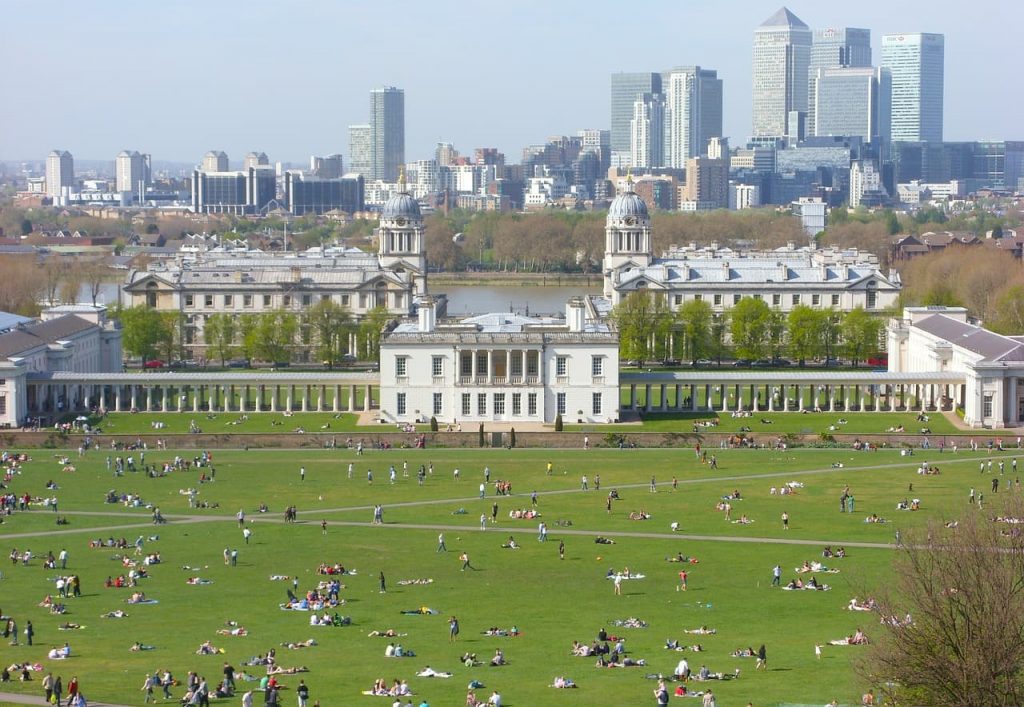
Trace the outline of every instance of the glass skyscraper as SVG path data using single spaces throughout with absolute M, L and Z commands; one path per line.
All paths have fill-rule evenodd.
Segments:
M 814 30 L 809 63 L 808 112 L 806 124 L 808 135 L 814 135 L 816 120 L 815 116 L 816 102 L 814 91 L 818 70 L 837 67 L 870 67 L 872 55 L 870 40 L 870 30 L 855 28 L 826 28 Z
M 631 125 L 634 115 L 634 104 L 642 94 L 662 94 L 662 75 L 654 72 L 641 72 L 639 73 L 616 73 L 611 75 L 611 141 L 612 163 L 616 166 L 628 166 L 632 147 L 632 134 Z
M 866 142 L 886 144 L 889 140 L 890 124 L 891 81 L 888 69 L 869 67 L 841 67 L 819 68 L 812 80 L 812 95 L 813 101 L 810 112 L 814 117 L 814 123 L 809 125 L 809 133 L 819 136 L 859 136 Z
M 675 68 L 662 74 L 665 100 L 665 132 L 664 145 L 665 151 L 664 166 L 680 169 L 685 168 L 687 159 L 704 155 L 709 139 L 722 136 L 722 81 L 714 70 L 707 70 L 696 66 Z
M 370 179 L 394 182 L 398 179 L 399 168 L 405 161 L 404 108 L 404 90 L 392 87 L 384 87 L 371 90 L 370 99 L 371 104 L 370 119 L 370 138 L 372 154 L 371 160 Z
M 812 39 L 812 33 L 809 27 L 784 6 L 755 30 L 753 56 L 753 136 L 785 136 L 787 132 L 787 119 L 791 111 L 806 112 L 808 105 L 808 72 Z
M 891 131 L 893 141 L 918 141 L 941 142 L 943 138 L 944 52 L 944 35 L 938 34 L 915 33 L 911 34 L 887 34 L 882 37 L 882 66 L 890 70 L 892 79 L 892 106 Z

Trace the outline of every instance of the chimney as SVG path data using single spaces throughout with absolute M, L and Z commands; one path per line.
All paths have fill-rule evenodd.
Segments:
M 425 296 L 420 301 L 417 312 L 418 314 L 418 331 L 422 333 L 430 333 L 434 331 L 436 322 L 436 317 L 435 300 L 429 296 Z
M 728 261 L 723 261 L 722 267 L 723 277 L 725 281 L 730 280 L 730 273 L 731 275 L 730 265 Z
M 300 282 L 302 278 L 301 273 L 301 267 L 297 266 L 291 266 L 290 270 L 292 278 L 292 282 L 296 283 Z
M 779 270 L 779 281 L 787 281 L 788 279 L 789 268 L 786 264 L 782 262 L 777 263 Z
M 570 332 L 582 332 L 584 329 L 585 316 L 586 310 L 584 301 L 582 297 L 577 296 L 572 298 L 568 301 L 566 313 L 566 318 L 568 326 Z

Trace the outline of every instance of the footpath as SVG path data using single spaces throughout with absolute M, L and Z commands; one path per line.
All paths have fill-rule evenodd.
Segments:
M 42 695 L 25 695 L 12 693 L 0 692 L 0 705 L 12 705 L 17 704 L 49 706 Z M 86 697 L 89 707 L 128 707 L 130 706 L 95 701 Z

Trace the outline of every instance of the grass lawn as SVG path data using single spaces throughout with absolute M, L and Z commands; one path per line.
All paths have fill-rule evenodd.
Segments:
M 109 413 L 104 417 L 92 416 L 89 424 L 99 427 L 104 434 L 187 434 L 193 421 L 203 433 L 247 434 L 290 433 L 300 428 L 310 433 L 393 431 L 394 425 L 358 426 L 358 415 L 351 413 L 316 412 L 296 412 L 287 416 L 281 412 L 247 412 L 196 412 L 145 413 Z M 418 425 L 418 429 L 429 431 L 429 425 Z M 154 429 L 154 423 L 162 423 L 164 427 Z
M 154 478 L 136 472 L 115 479 L 106 468 L 106 450 L 92 453 L 66 473 L 41 450 L 8 483 L 11 492 L 57 497 L 71 525 L 56 527 L 50 511 L 15 512 L 0 527 L 7 548 L 70 553 L 67 572 L 81 575 L 83 597 L 68 600 L 69 614 L 55 617 L 38 605 L 58 573 L 33 562 L 0 565 L 1 613 L 35 625 L 35 645 L 3 646 L 2 661 L 36 661 L 67 680 L 77 674 L 89 699 L 141 705 L 144 673 L 169 668 L 180 680 L 192 669 L 217 683 L 225 660 L 239 670 L 250 657 L 275 648 L 280 666 L 308 666 L 306 674 L 283 676 L 282 704 L 291 703 L 300 676 L 323 705 L 391 704 L 360 695 L 377 678 L 405 680 L 432 705 L 463 705 L 468 681 L 483 682 L 482 698 L 498 689 L 508 705 L 619 705 L 649 702 L 655 683 L 644 675 L 671 672 L 679 658 L 729 674 L 740 668 L 741 679 L 690 685 L 713 688 L 721 704 L 855 703 L 867 688 L 850 667 L 861 648 L 826 646 L 821 662 L 814 659 L 814 645 L 850 634 L 860 625 L 871 637 L 878 616 L 842 610 L 852 596 L 864 597 L 890 578 L 893 534 L 962 512 L 971 485 L 987 492 L 991 476 L 978 476 L 979 453 L 901 456 L 892 451 L 810 450 L 716 450 L 718 470 L 702 465 L 691 450 L 370 450 L 363 456 L 340 450 L 214 451 L 215 481 L 200 484 L 195 470 Z M 343 577 L 345 605 L 337 608 L 353 625 L 336 628 L 310 626 L 308 612 L 279 610 L 292 582 L 271 580 L 272 574 L 298 578 L 300 593 L 316 586 L 322 561 L 357 570 Z M 88 547 L 90 538 L 124 537 L 131 544 L 142 535 L 145 551 L 162 553 L 138 587 L 158 604 L 127 605 L 128 589 L 103 588 L 105 578 L 125 572 L 116 549 Z M 817 576 L 832 592 L 791 592 L 770 588 L 771 568 L 778 562 L 787 581 L 802 561 L 818 559 L 825 544 L 846 545 L 849 557 L 827 562 L 842 572 Z M 628 657 L 647 660 L 646 668 L 602 669 L 569 654 L 573 639 L 591 643 L 600 627 L 626 638 Z M 171 520 L 167 525 L 149 525 L 150 510 L 103 502 L 108 490 L 137 494 Z M 366 635 L 389 627 L 406 635 L 398 639 L 416 657 L 384 658 L 387 640 Z M 754 673 L 754 660 L 730 657 L 733 650 L 766 644 L 770 670 Z M 747 525 L 729 523 L 714 504 L 736 488 L 742 492 L 731 513 L 754 521 Z M 647 578 L 624 581 L 622 596 L 615 596 L 606 571 L 626 568 Z M 492 480 L 512 480 L 514 496 L 496 496 L 491 484 L 478 496 L 485 465 Z M 840 514 L 837 497 L 847 483 L 856 498 L 856 513 Z M 508 511 L 529 507 L 535 490 L 541 519 L 513 520 Z M 664 651 L 667 638 L 704 645 L 702 653 Z M 47 660 L 47 650 L 68 640 L 74 652 L 68 661 Z M 517 625 L 523 634 L 513 638 L 482 635 L 487 628 Z M 244 508 L 254 534 L 247 546 L 234 517 Z M 922 499 L 921 512 L 896 511 L 895 502 L 908 496 Z M 547 687 L 558 674 L 573 678 L 580 689 L 561 691 Z M 13 682 L 3 688 L 38 695 L 41 672 L 28 684 Z M 455 673 L 449 680 L 414 676 L 425 665 Z M 939 476 L 918 476 L 914 468 L 925 459 L 943 470 Z M 611 622 L 631 616 L 647 622 L 647 628 L 616 628 Z M 230 620 L 248 628 L 248 636 L 218 635 Z M 460 637 L 450 644 L 446 620 L 455 614 L 461 622 Z M 805 484 L 793 496 L 768 493 L 789 481 Z M 485 666 L 467 669 L 458 658 L 474 651 Z M 170 460 L 176 452 L 149 450 L 145 462 Z M 486 662 L 500 647 L 509 665 L 489 668 Z M 676 592 L 678 570 L 689 570 L 689 591 Z M 224 654 L 196 655 L 196 648 L 207 639 Z M 280 645 L 311 638 L 319 645 L 296 651 Z M 370 525 L 373 505 L 383 504 L 383 526 Z M 224 548 L 238 549 L 238 566 L 224 565 Z M 420 487 L 415 472 L 422 463 L 435 469 Z M 707 637 L 683 633 L 702 624 L 718 631 Z M 299 522 L 283 523 L 283 509 L 295 504 Z M 606 511 L 606 491 L 614 486 L 622 498 Z M 665 561 L 680 552 L 700 562 L 684 565 Z M 490 517 L 496 502 L 497 522 L 480 530 L 480 514 Z M 402 615 L 423 605 L 438 610 L 436 615 Z M 208 508 L 189 508 L 189 487 Z M 549 526 L 547 543 L 536 540 L 540 520 Z M 100 619 L 114 608 L 128 611 L 125 619 Z M 65 620 L 84 625 L 80 631 L 57 631 Z M 869 512 L 885 517 L 889 524 L 865 524 Z M 399 586 L 399 579 L 433 579 L 433 583 Z M 438 532 L 444 531 L 448 552 L 436 552 Z M 474 570 L 460 571 L 462 551 L 468 553 Z M 135 641 L 154 646 L 153 651 L 129 652 Z M 597 534 L 616 539 L 613 545 L 594 544 Z M 512 534 L 522 549 L 500 548 Z M 192 586 L 185 580 L 199 576 L 213 584 Z M 643 511 L 651 519 L 634 522 L 628 514 Z M 378 573 L 386 576 L 387 593 L 379 593 Z M 387 483 L 389 465 L 396 466 L 396 484 Z M 789 532 L 780 523 L 783 510 L 791 516 Z M 1009 480 L 1012 452 L 1002 454 Z M 558 559 L 558 541 L 565 541 L 565 560 Z M 580 489 L 585 473 L 591 490 Z

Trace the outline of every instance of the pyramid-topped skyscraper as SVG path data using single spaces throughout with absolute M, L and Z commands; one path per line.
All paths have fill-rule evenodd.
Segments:
M 753 136 L 783 136 L 787 135 L 787 121 L 791 112 L 806 113 L 808 108 L 808 71 L 813 32 L 786 7 L 782 7 L 755 29 L 753 53 Z

